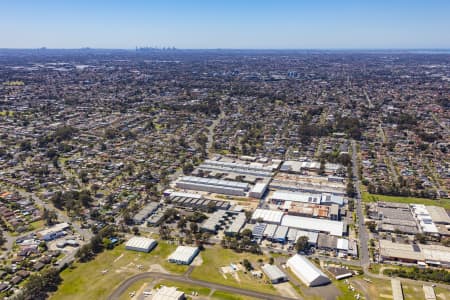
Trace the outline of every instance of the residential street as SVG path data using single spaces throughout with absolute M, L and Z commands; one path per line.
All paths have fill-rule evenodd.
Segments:
M 364 221 L 364 217 L 362 200 L 360 188 L 360 183 L 358 173 L 357 153 L 356 144 L 354 140 L 352 142 L 352 162 L 353 176 L 354 184 L 356 192 L 356 209 L 358 220 L 358 233 L 360 245 L 359 252 L 361 264 L 364 269 L 365 269 L 369 266 L 370 262 L 369 254 L 368 249 L 368 234 L 365 227 Z

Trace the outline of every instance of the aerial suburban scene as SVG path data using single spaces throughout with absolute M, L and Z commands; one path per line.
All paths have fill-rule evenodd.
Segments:
M 164 300 L 337 299 L 450 300 L 450 2 L 440 1 L 301 1 L 185 1 L 28 1 L 0 4 L 0 108 L 0 300 Z

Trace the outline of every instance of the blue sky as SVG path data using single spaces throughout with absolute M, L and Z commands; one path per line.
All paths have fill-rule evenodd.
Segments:
M 280 48 L 284 49 L 357 48 L 450 48 L 450 0 L 444 0 L 295 0 L 220 0 L 141 0 L 89 0 L 0 0 L 0 48 L 77 48 L 82 47 L 105 48 L 133 48 L 137 46 L 174 46 L 178 48 Z

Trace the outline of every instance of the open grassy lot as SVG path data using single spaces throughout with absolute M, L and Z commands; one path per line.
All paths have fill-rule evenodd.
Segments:
M 45 224 L 45 221 L 43 220 L 38 220 L 40 221 L 36 221 L 29 224 L 30 230 L 34 230 L 44 228 Z
M 370 283 L 363 280 L 359 275 L 357 278 L 353 278 L 349 281 L 352 281 L 356 280 L 364 287 L 364 291 L 368 293 L 369 299 L 383 300 L 392 299 L 392 294 L 391 281 L 389 280 L 378 279 L 370 278 L 371 282 Z M 422 284 L 409 283 L 402 282 L 402 288 L 405 300 L 425 299 L 425 297 Z M 438 299 L 450 299 L 450 291 L 442 288 L 436 287 L 435 292 Z M 348 299 L 346 298 L 338 298 L 341 299 Z
M 215 291 L 212 295 L 212 299 L 223 300 L 251 300 L 255 299 L 255 300 L 257 299 L 245 296 L 236 295 L 221 291 Z
M 177 247 L 163 242 L 159 242 L 158 246 L 150 253 L 143 253 L 124 250 L 124 245 L 121 245 L 112 250 L 106 251 L 98 255 L 94 260 L 87 263 L 74 263 L 72 267 L 65 270 L 60 274 L 64 281 L 56 293 L 50 299 L 105 299 L 119 283 L 131 276 L 148 270 L 152 264 L 159 264 L 167 270 L 174 273 L 182 273 L 187 270 L 187 266 L 180 266 L 168 263 L 165 258 Z M 106 274 L 102 274 L 103 270 L 107 270 Z M 140 270 L 137 266 L 142 265 Z
M 138 295 L 148 288 L 158 288 L 162 286 L 162 285 L 171 287 L 175 287 L 179 290 L 184 292 L 188 298 L 194 292 L 198 293 L 199 296 L 208 296 L 212 291 L 208 288 L 198 286 L 194 286 L 186 284 L 173 281 L 163 280 L 159 281 L 156 279 L 144 279 L 138 281 L 133 284 L 120 296 L 119 300 L 130 300 L 130 292 L 135 292 L 136 296 Z
M 420 204 L 440 206 L 446 208 L 444 209 L 450 210 L 450 200 L 448 199 L 433 200 L 433 199 L 422 198 L 410 197 L 392 196 L 373 194 L 366 192 L 362 192 L 362 198 L 364 202 L 372 202 L 381 201 L 392 202 Z
M 450 290 L 444 289 L 445 288 L 435 287 L 434 290 L 435 290 L 436 298 L 439 300 L 446 300 L 450 299 Z
M 386 280 L 370 278 L 371 282 L 370 283 L 363 280 L 363 276 L 359 276 L 349 280 L 354 286 L 358 291 L 363 292 L 368 295 L 368 299 L 377 299 L 381 300 L 392 299 L 392 293 L 391 284 L 390 280 Z M 341 280 L 341 285 L 345 285 L 345 283 Z M 338 286 L 343 290 L 342 286 Z M 356 281 L 359 284 L 355 284 Z M 344 299 L 346 298 L 341 298 Z
M 338 300 L 348 300 L 355 299 L 355 296 L 357 292 L 351 291 L 347 284 L 342 280 L 333 280 L 333 284 L 341 291 L 341 295 L 339 296 Z
M 423 290 L 423 286 L 418 284 L 410 284 L 402 283 L 402 286 L 404 297 L 405 300 L 421 299 L 425 299 L 425 296 Z
M 152 282 L 152 279 L 145 279 L 134 282 L 120 297 L 119 300 L 130 300 L 130 296 L 129 293 L 133 292 L 137 293 L 142 287 L 145 287 Z
M 261 255 L 257 255 L 246 253 L 237 253 L 228 249 L 224 249 L 219 246 L 207 249 L 201 253 L 203 264 L 200 266 L 195 268 L 191 274 L 192 278 L 198 279 L 221 284 L 252 290 L 268 293 L 275 294 L 277 293 L 274 287 L 270 284 L 266 283 L 264 279 L 260 279 L 254 278 L 251 274 L 240 271 L 237 272 L 239 280 L 231 274 L 227 274 L 225 275 L 220 272 L 220 267 L 228 266 L 232 263 L 237 264 L 246 258 L 251 262 L 253 266 L 257 269 L 259 265 L 257 261 L 260 259 L 267 261 L 267 257 Z

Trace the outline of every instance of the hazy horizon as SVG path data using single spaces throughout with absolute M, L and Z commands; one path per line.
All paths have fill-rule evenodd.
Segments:
M 74 2 L 48 0 L 38 1 L 25 0 L 14 2 L 0 1 L 0 24 L 5 29 L 0 40 L 0 48 L 17 49 L 32 49 L 44 47 L 55 49 L 75 49 L 87 47 L 98 49 L 131 49 L 135 47 L 156 46 L 175 47 L 181 49 L 234 49 L 307 50 L 311 49 L 338 50 L 360 49 L 364 50 L 389 49 L 450 49 L 449 19 L 450 2 L 441 0 L 358 1 L 354 0 L 336 1 L 327 0 L 311 1 L 285 1 L 261 0 L 256 3 L 233 0 L 222 2 L 200 0 L 191 2 L 177 0 L 155 1 L 134 0 L 129 2 L 100 0 L 96 1 L 81 0 Z

